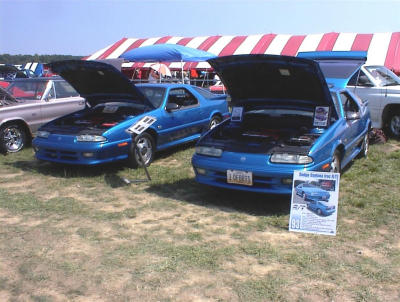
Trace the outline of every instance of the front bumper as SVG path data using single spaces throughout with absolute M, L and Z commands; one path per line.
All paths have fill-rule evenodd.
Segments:
M 82 165 L 94 165 L 127 159 L 130 141 L 112 142 L 106 142 L 102 143 L 94 142 L 81 142 L 69 141 L 72 139 L 67 136 L 63 137 L 59 135 L 62 139 L 56 143 L 50 140 L 41 138 L 34 138 L 32 145 L 35 151 L 36 158 L 40 160 L 58 163 Z
M 273 164 L 269 162 L 269 158 L 265 155 L 259 154 L 239 154 L 231 152 L 225 152 L 221 158 L 206 156 L 195 154 L 192 159 L 192 163 L 195 173 L 197 182 L 207 185 L 231 189 L 263 193 L 280 194 L 292 194 L 292 186 L 291 182 L 294 170 L 313 171 L 322 171 L 322 168 L 325 164 L 330 163 L 331 159 L 327 159 L 322 162 L 305 165 L 283 164 Z M 253 186 L 227 183 L 227 169 L 252 172 L 253 178 Z

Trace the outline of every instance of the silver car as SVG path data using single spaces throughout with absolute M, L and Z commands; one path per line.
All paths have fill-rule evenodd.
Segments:
M 16 152 L 22 149 L 26 144 L 30 142 L 36 130 L 43 124 L 58 117 L 80 110 L 85 108 L 85 99 L 81 97 L 66 81 L 59 77 L 53 77 L 51 78 L 37 78 L 15 79 L 4 91 L 0 92 L 0 151 L 4 153 L 12 152 Z
M 385 129 L 388 134 L 396 137 L 400 137 L 400 78 L 384 66 L 363 66 L 360 71 L 360 74 L 356 73 L 349 82 L 347 88 L 359 96 L 364 101 L 368 101 L 368 106 L 370 110 L 372 124 L 372 128 L 378 128 Z

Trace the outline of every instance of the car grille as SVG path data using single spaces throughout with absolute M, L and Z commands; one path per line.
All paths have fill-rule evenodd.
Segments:
M 47 157 L 51 159 L 56 159 L 72 161 L 76 161 L 80 158 L 79 157 L 77 152 L 66 151 L 62 151 L 53 149 L 44 149 L 43 152 L 45 157 Z

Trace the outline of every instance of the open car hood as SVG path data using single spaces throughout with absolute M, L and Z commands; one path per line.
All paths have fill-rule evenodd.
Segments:
M 361 67 L 366 62 L 367 58 L 367 52 L 361 51 L 319 51 L 315 52 L 302 52 L 298 53 L 297 57 L 305 58 L 313 60 L 319 63 L 321 69 L 328 83 L 332 84 L 336 87 L 341 88 L 345 88 L 347 84 L 350 79 Z
M 136 104 L 143 105 L 152 108 L 154 108 L 150 102 L 138 89 L 132 82 L 113 66 L 102 62 L 77 60 L 68 60 L 64 61 L 59 61 L 48 64 L 53 72 L 58 74 L 73 86 L 78 93 L 88 101 L 92 107 L 100 103 L 105 103 L 108 101 L 114 101 L 124 99 Z
M 333 103 L 327 84 L 318 64 L 314 61 L 295 57 L 271 55 L 234 55 L 207 60 L 221 78 L 231 97 L 233 105 L 242 104 L 248 102 L 258 102 L 274 105 L 285 105 L 315 107 L 316 106 L 331 106 Z

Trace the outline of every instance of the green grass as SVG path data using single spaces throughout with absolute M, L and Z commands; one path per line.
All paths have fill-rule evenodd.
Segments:
M 11 301 L 95 300 L 100 298 L 106 301 L 174 301 L 178 300 L 253 301 L 400 301 L 398 282 L 400 275 L 400 237 L 399 233 L 400 203 L 400 180 L 398 173 L 400 166 L 400 143 L 393 140 L 384 145 L 373 145 L 368 159 L 355 160 L 341 176 L 337 236 L 333 237 L 288 232 L 290 198 L 216 189 L 196 184 L 190 162 L 194 147 L 190 145 L 159 154 L 149 169 L 153 181 L 135 184 L 133 180 L 146 178 L 143 169 L 129 169 L 122 163 L 96 167 L 68 167 L 35 161 L 31 148 L 18 153 L 0 157 L 0 275 L 0 296 L 5 293 Z

